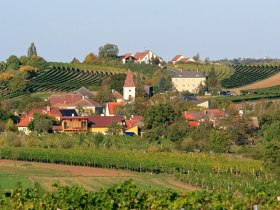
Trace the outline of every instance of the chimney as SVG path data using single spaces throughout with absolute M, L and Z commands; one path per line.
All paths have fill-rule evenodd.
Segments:
M 51 110 L 50 106 L 47 106 L 46 109 L 47 112 L 50 112 Z
M 74 117 L 74 113 L 72 113 L 72 117 Z
M 116 92 L 114 91 L 116 90 L 112 89 L 112 93 Z

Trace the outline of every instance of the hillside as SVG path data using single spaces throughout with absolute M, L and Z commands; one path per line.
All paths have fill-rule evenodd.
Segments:
M 250 84 L 260 81 L 266 80 L 266 79 L 271 77 L 280 72 L 280 66 L 278 65 L 273 65 L 275 66 L 269 65 L 234 65 L 230 66 L 234 69 L 234 73 L 228 78 L 221 81 L 222 87 L 230 89 L 242 87 L 242 89 L 246 88 L 244 86 L 248 86 Z M 278 80 L 272 79 L 271 81 L 269 80 L 263 82 L 252 87 L 246 87 L 247 90 L 248 89 L 257 88 L 261 88 L 274 86 L 280 84 L 274 81 Z M 273 82 L 269 85 L 269 82 Z

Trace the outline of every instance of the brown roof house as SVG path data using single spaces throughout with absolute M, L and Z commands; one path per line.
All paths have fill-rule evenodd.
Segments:
M 55 95 L 50 97 L 49 100 L 50 104 L 52 107 L 56 107 L 62 109 L 76 109 L 79 115 L 85 116 L 87 115 L 94 114 L 99 104 L 91 99 L 87 98 L 86 96 L 82 96 L 78 93 L 69 93 L 71 94 Z

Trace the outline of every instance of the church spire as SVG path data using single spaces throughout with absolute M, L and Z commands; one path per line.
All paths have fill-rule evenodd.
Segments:
M 135 84 L 133 80 L 133 75 L 130 69 L 128 69 L 128 72 L 124 83 L 124 87 L 135 87 Z

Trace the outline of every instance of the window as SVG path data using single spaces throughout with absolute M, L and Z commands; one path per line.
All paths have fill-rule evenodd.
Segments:
M 27 129 L 26 127 L 23 127 L 22 130 L 24 133 L 28 130 Z
M 193 84 L 193 87 L 195 87 L 195 84 Z

